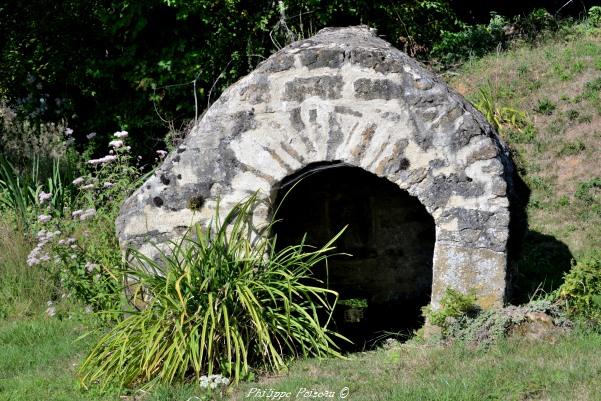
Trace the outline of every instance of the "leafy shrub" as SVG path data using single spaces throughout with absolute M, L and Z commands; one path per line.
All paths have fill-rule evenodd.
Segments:
M 422 309 L 422 312 L 427 321 L 435 325 L 443 327 L 449 318 L 455 319 L 465 315 L 472 315 L 476 313 L 480 310 L 476 303 L 476 296 L 474 292 L 464 294 L 454 289 L 448 288 L 445 292 L 440 303 L 440 308 L 435 310 L 431 306 L 427 306 Z
M 479 57 L 500 45 L 503 46 L 505 37 L 503 27 L 508 23 L 501 15 L 493 15 L 488 25 L 473 25 L 463 24 L 460 31 L 442 31 L 441 38 L 433 47 L 430 56 L 445 65 L 449 65 L 466 60 L 472 57 Z
M 320 249 L 308 250 L 303 243 L 275 251 L 276 239 L 265 236 L 270 227 L 255 233 L 251 221 L 253 208 L 257 205 L 256 195 L 234 207 L 222 222 L 218 214 L 213 225 L 205 230 L 196 225 L 193 235 L 171 244 L 168 253 L 161 253 L 161 261 L 152 260 L 133 250 L 134 261 L 125 273 L 137 290 L 133 291 L 133 304 L 147 303 L 142 310 L 130 313 L 99 341 L 80 368 L 82 381 L 86 386 L 98 381 L 104 385 L 114 383 L 129 385 L 159 381 L 168 383 L 192 377 L 197 379 L 206 374 L 219 373 L 238 380 L 247 376 L 252 368 L 279 370 L 285 368 L 285 356 L 338 356 L 333 339 L 338 335 L 326 328 L 333 309 L 328 300 L 337 299 L 337 294 L 325 288 L 312 277 L 311 269 L 326 259 L 340 233 Z
M 424 56 L 443 30 L 453 30 L 456 25 L 456 16 L 447 0 L 429 0 L 386 2 L 375 2 L 368 0 L 294 0 L 271 1 L 155 0 L 137 2 L 108 0 L 91 3 L 83 1 L 58 1 L 48 7 L 45 1 L 33 0 L 26 2 L 11 2 L 0 9 L 0 37 L 7 39 L 0 42 L 0 90 L 20 112 L 35 119 L 56 120 L 65 117 L 73 121 L 73 128 L 82 136 L 91 130 L 98 130 L 101 136 L 118 128 L 128 129 L 135 138 L 134 145 L 153 146 L 164 137 L 165 127 L 154 111 L 154 105 L 162 117 L 177 126 L 183 121 L 189 121 L 226 88 L 291 39 L 309 36 L 324 27 L 366 24 L 375 27 L 398 47 L 415 56 Z M 199 110 L 195 110 L 193 95 L 198 99 Z M 50 12 L 53 18 L 40 25 Z
M 601 6 L 592 6 L 588 11 L 588 22 L 593 25 L 600 26 L 601 26 Z
M 368 306 L 368 304 L 367 299 L 361 298 L 352 298 L 350 299 L 344 299 L 339 301 L 338 304 L 347 306 L 351 308 L 358 308 L 360 309 L 369 307 Z
M 540 8 L 532 11 L 528 14 L 524 16 L 518 16 L 513 22 L 513 27 L 517 34 L 529 41 L 533 41 L 546 33 L 550 33 L 558 30 L 560 26 L 559 21 L 554 17 L 545 9 Z
M 564 305 L 566 310 L 573 316 L 580 317 L 596 322 L 597 324 L 601 324 L 601 250 L 594 250 L 581 257 L 578 261 L 573 264 L 569 273 L 565 275 L 564 282 L 556 292 L 555 297 Z
M 27 226 L 30 219 L 30 213 L 36 204 L 37 192 L 38 192 L 37 183 L 28 176 L 22 177 L 12 163 L 0 156 L 0 208 L 13 211 L 21 226 Z

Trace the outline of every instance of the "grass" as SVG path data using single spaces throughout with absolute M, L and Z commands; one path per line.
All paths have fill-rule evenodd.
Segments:
M 53 286 L 48 275 L 38 268 L 32 268 L 26 265 L 27 255 L 33 246 L 31 241 L 26 238 L 23 232 L 4 219 L 0 219 L 0 318 L 10 316 L 14 318 L 30 316 L 43 310 L 47 301 L 52 298 Z
M 0 360 L 0 400 L 22 401 L 38 399 L 53 400 L 76 400 L 92 399 L 103 400 L 116 399 L 96 396 L 85 398 L 79 390 L 73 374 L 85 351 L 89 345 L 87 341 L 75 342 L 76 338 L 85 332 L 86 326 L 74 320 L 39 319 L 33 320 L 0 321 L 0 352 L 2 356 Z
M 0 401 L 26 401 L 37 400 L 60 401 L 94 401 L 135 400 L 156 401 L 185 400 L 201 393 L 192 386 L 159 386 L 152 395 L 115 388 L 83 390 L 76 379 L 76 370 L 96 338 L 95 335 L 79 338 L 94 325 L 89 318 L 78 319 L 74 314 L 72 318 L 63 320 L 44 318 L 23 319 L 10 321 L 0 319 L 0 395 Z
M 508 339 L 486 349 L 457 344 L 442 348 L 417 344 L 398 345 L 369 352 L 352 354 L 348 360 L 332 359 L 307 359 L 294 362 L 287 374 L 264 377 L 257 382 L 243 383 L 223 399 L 244 399 L 254 388 L 292 393 L 291 400 L 302 389 L 339 392 L 345 387 L 349 388 L 349 400 L 491 400 L 601 400 L 601 388 L 597 385 L 601 378 L 601 334 L 576 332 L 553 343 Z M 0 401 L 28 401 L 39 399 L 57 401 L 67 400 L 96 401 L 104 400 L 185 401 L 192 397 L 202 397 L 203 391 L 193 384 L 169 387 L 160 385 L 151 395 L 139 392 L 129 393 L 115 389 L 83 391 L 75 378 L 75 370 L 94 338 L 77 339 L 86 329 L 86 322 L 75 318 L 63 320 L 38 318 L 18 321 L 0 321 Z
M 601 335 L 583 334 L 566 337 L 553 344 L 541 342 L 534 343 L 510 339 L 486 349 L 475 349 L 459 344 L 444 348 L 436 347 L 404 345 L 365 353 L 354 354 L 348 361 L 326 360 L 319 363 L 311 360 L 298 362 L 293 365 L 289 374 L 283 377 L 267 379 L 259 383 L 243 384 L 234 399 L 244 399 L 254 387 L 269 389 L 296 394 L 300 388 L 336 391 L 348 387 L 350 391 L 349 400 L 467 400 L 601 400 L 601 388 L 595 384 L 601 379 Z

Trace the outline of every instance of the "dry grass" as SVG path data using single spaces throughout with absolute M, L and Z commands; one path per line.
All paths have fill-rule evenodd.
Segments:
M 33 245 L 20 230 L 16 229 L 9 220 L 0 219 L 0 318 L 21 318 L 32 315 L 44 310 L 46 301 L 51 299 L 53 288 L 48 275 L 38 267 L 29 267 L 26 263 L 27 256 Z

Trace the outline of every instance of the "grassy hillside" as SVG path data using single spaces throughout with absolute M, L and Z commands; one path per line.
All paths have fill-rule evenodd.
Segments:
M 530 229 L 555 237 L 566 244 L 575 257 L 592 248 L 601 246 L 601 161 L 598 156 L 601 145 L 601 34 L 597 31 L 583 31 L 571 37 L 558 38 L 538 47 L 523 46 L 498 54 L 492 54 L 467 64 L 449 79 L 451 85 L 470 100 L 477 101 L 481 89 L 490 92 L 498 108 L 509 107 L 525 111 L 534 129 L 525 129 L 522 133 L 509 129 L 501 129 L 501 133 L 512 148 L 523 177 L 532 191 L 528 209 Z

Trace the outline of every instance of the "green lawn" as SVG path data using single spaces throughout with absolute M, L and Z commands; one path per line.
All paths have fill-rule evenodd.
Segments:
M 398 345 L 390 348 L 350 355 L 348 360 L 306 360 L 293 363 L 288 373 L 270 377 L 263 377 L 257 382 L 245 383 L 233 389 L 224 399 L 260 399 L 247 396 L 260 390 L 290 392 L 290 399 L 307 399 L 298 391 L 334 391 L 337 398 L 345 387 L 349 390 L 348 400 L 475 400 L 601 400 L 601 334 L 579 332 L 560 339 L 555 344 L 511 339 L 486 349 L 474 348 L 459 344 L 446 347 L 437 347 L 422 345 Z M 192 397 L 201 397 L 204 392 L 192 385 L 156 389 L 151 395 L 138 392 L 122 398 L 128 392 L 111 389 L 102 393 L 98 389 L 87 391 L 80 389 L 75 375 L 76 367 L 91 344 L 92 339 L 76 340 L 86 329 L 85 324 L 75 320 L 35 319 L 0 323 L 0 401 L 114 400 L 185 401 Z

